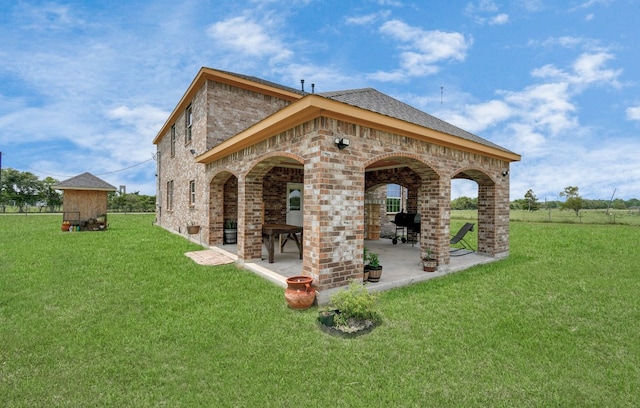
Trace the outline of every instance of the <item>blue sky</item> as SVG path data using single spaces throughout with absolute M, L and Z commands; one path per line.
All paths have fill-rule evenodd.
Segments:
M 161 0 L 97 1 L 0 1 L 0 146 L 2 165 L 61 180 L 88 171 L 115 185 L 127 185 L 127 191 L 155 195 L 155 147 L 151 141 L 202 65 L 255 76 L 297 88 L 303 78 L 308 91 L 312 82 L 317 92 L 370 86 L 522 155 L 522 161 L 511 165 L 511 200 L 521 198 L 531 188 L 541 201 L 556 199 L 565 186 L 578 186 L 583 197 L 593 199 L 624 198 L 640 198 L 640 166 L 637 155 L 640 150 L 640 30 L 637 23 L 640 7 L 635 0 L 440 0 L 418 1 L 382 0 L 260 0 L 250 1 L 186 0 L 178 2 Z M 476 196 L 475 185 L 455 181 L 452 196 Z

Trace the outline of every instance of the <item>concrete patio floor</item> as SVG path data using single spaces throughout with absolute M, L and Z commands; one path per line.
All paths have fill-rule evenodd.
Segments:
M 419 247 L 410 243 L 399 243 L 395 246 L 390 239 L 381 239 L 379 240 L 365 240 L 365 246 L 371 251 L 379 254 L 380 264 L 384 267 L 380 282 L 367 284 L 371 290 L 382 291 L 413 284 L 419 282 L 443 276 L 447 274 L 464 270 L 476 265 L 498 261 L 503 258 L 496 258 L 467 251 L 459 251 L 452 253 L 450 264 L 446 267 L 440 267 L 437 272 L 423 272 Z M 268 263 L 267 251 L 264 245 L 262 260 L 254 260 L 243 265 L 244 267 L 282 287 L 286 287 L 286 278 L 302 274 L 302 262 L 299 258 L 298 250 L 294 242 L 288 241 L 282 253 L 276 248 L 274 263 Z M 236 261 L 237 257 L 237 245 L 223 245 L 210 247 L 209 249 L 225 255 Z M 338 289 L 334 289 L 317 293 L 318 304 L 323 304 L 327 303 L 331 294 Z M 452 254 L 463 254 L 458 256 Z

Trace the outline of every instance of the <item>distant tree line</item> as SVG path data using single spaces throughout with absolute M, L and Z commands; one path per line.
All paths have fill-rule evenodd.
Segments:
M 41 180 L 31 172 L 22 172 L 11 168 L 1 169 L 0 196 L 0 212 L 7 212 L 7 208 L 13 208 L 22 213 L 32 211 L 29 207 L 36 207 L 39 212 L 62 212 L 63 194 L 53 188 L 60 181 L 51 177 L 47 177 Z M 117 192 L 109 192 L 108 197 L 108 209 L 112 212 L 155 212 L 155 196 L 142 195 L 137 192 L 128 194 Z
M 47 177 L 41 180 L 35 175 L 29 172 L 22 172 L 11 168 L 1 169 L 0 198 L 0 212 L 7 212 L 7 206 L 17 208 L 19 212 L 27 212 L 29 207 L 37 207 L 38 212 L 62 212 L 62 194 L 52 187 L 60 182 L 52 177 Z M 523 198 L 514 200 L 510 204 L 510 208 L 516 210 L 536 211 L 542 209 L 551 209 L 572 210 L 578 215 L 581 209 L 613 209 L 617 210 L 634 209 L 640 209 L 640 199 L 624 200 L 620 199 L 606 200 L 600 199 L 596 200 L 584 199 L 579 194 L 579 188 L 575 186 L 569 186 L 559 193 L 559 197 L 564 197 L 565 201 L 554 200 L 541 203 L 530 188 Z M 155 212 L 155 196 L 142 195 L 137 192 L 131 193 L 109 192 L 108 197 L 108 210 L 112 212 Z M 478 199 L 462 196 L 451 201 L 451 210 L 478 210 Z
M 565 198 L 565 201 L 556 200 L 540 202 L 531 189 L 529 189 L 523 198 L 511 201 L 509 209 L 516 210 L 535 211 L 543 209 L 552 209 L 569 210 L 574 211 L 577 216 L 582 209 L 600 209 L 604 210 L 611 209 L 615 210 L 640 209 L 640 199 L 635 198 L 627 200 L 617 199 L 610 200 L 598 199 L 595 200 L 582 198 L 579 194 L 579 188 L 575 186 L 568 186 L 558 195 Z M 477 198 L 471 198 L 464 196 L 451 200 L 451 210 L 477 210 Z

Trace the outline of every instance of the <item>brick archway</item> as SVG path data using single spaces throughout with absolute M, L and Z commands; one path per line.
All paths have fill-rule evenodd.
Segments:
M 273 210 L 274 202 L 279 199 L 277 189 L 273 188 L 280 182 L 285 184 L 287 180 L 303 181 L 304 171 L 302 167 L 304 160 L 300 156 L 287 152 L 270 152 L 255 159 L 248 171 L 238 179 L 238 257 L 243 262 L 253 259 L 260 259 L 262 255 L 262 226 L 265 222 L 276 223 L 284 223 L 284 220 L 277 220 L 277 210 Z M 265 201 L 265 194 L 269 195 L 269 199 Z M 280 199 L 285 200 L 284 194 Z M 269 209 L 265 208 L 268 202 Z M 269 184 L 266 188 L 265 183 Z
M 230 171 L 226 170 L 222 170 L 214 175 L 209 183 L 209 209 L 208 207 L 209 221 L 208 230 L 209 236 L 208 241 L 210 245 L 214 245 L 223 244 L 223 233 L 224 223 L 226 219 L 237 219 L 238 194 L 237 193 L 238 179 L 236 175 Z
M 492 175 L 482 169 L 475 167 L 457 169 L 453 174 L 452 179 L 465 179 L 475 181 L 478 185 L 478 223 L 477 227 L 478 239 L 478 252 L 494 256 L 502 256 L 508 253 L 509 243 L 509 205 L 508 174 Z

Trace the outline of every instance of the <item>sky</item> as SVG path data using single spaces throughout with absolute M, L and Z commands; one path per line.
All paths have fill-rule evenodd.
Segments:
M 124 184 L 128 193 L 155 194 L 154 137 L 202 66 L 246 74 L 296 88 L 304 78 L 307 92 L 313 82 L 317 92 L 371 87 L 522 155 L 522 161 L 511 164 L 511 200 L 522 199 L 530 188 L 540 201 L 557 200 L 566 186 L 577 186 L 583 199 L 640 198 L 640 30 L 637 22 L 640 6 L 635 0 L 350 0 L 184 0 L 70 1 L 0 0 L 0 148 L 3 166 L 61 180 L 89 171 L 117 187 Z M 475 183 L 453 181 L 452 197 L 478 195 Z

